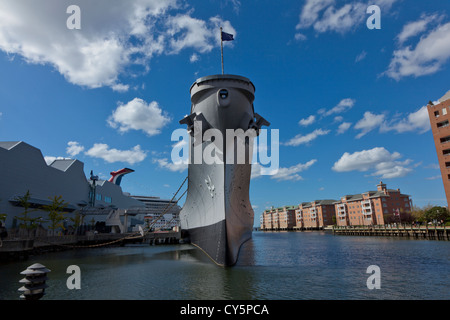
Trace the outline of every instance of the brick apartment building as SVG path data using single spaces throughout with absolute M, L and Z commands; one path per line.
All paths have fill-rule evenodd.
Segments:
M 432 131 L 438 159 L 442 178 L 447 201 L 447 207 L 450 203 L 450 108 L 450 91 L 440 99 L 438 104 L 435 105 L 430 101 L 427 107 Z
M 387 189 L 385 184 L 381 182 L 377 185 L 377 191 L 369 191 L 359 194 L 343 196 L 340 201 L 335 202 L 336 222 L 337 226 L 360 225 L 381 225 L 385 224 L 385 217 L 390 215 L 400 217 L 400 213 L 407 212 L 411 212 L 412 203 L 408 195 L 401 194 L 400 189 Z
M 336 200 L 315 200 L 317 201 L 303 203 L 298 206 L 287 206 L 276 208 L 272 207 L 272 208 L 264 211 L 260 218 L 260 222 L 261 230 L 271 230 L 275 231 L 280 230 L 289 230 L 318 229 L 333 224 L 333 216 L 335 216 L 335 204 Z
M 311 202 L 306 202 L 302 203 L 298 206 L 287 206 L 265 210 L 260 218 L 260 222 L 261 230 L 293 230 L 318 229 L 335 224 L 339 226 L 368 225 L 381 225 L 385 224 L 385 218 L 392 217 L 401 222 L 401 214 L 411 212 L 412 204 L 409 195 L 402 194 L 399 189 L 387 189 L 386 184 L 380 182 L 377 186 L 377 191 L 368 191 L 360 194 L 348 195 L 342 197 L 339 201 L 333 200 L 318 200 Z
M 295 226 L 295 211 L 296 207 L 292 206 L 285 206 L 283 207 L 275 208 L 273 207 L 270 209 L 264 211 L 260 218 L 260 224 L 262 230 L 293 230 Z
M 304 229 L 314 229 L 323 228 L 324 226 L 333 225 L 334 223 L 333 218 L 335 215 L 335 204 L 336 200 L 317 200 L 312 202 L 306 202 L 299 205 L 296 210 L 296 225 L 295 229 L 301 230 Z

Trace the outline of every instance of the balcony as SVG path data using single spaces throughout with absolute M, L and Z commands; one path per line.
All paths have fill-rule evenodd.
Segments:
M 373 211 L 372 210 L 372 204 L 370 200 L 365 200 L 361 202 L 361 206 L 363 215 L 368 216 L 368 215 L 372 215 Z
M 347 212 L 346 205 L 344 204 L 338 204 L 337 207 L 337 211 L 338 217 L 343 218 L 345 218 L 347 216 Z
M 338 217 L 343 218 L 345 218 L 347 215 L 348 214 L 344 211 L 340 212 L 342 211 L 338 211 Z

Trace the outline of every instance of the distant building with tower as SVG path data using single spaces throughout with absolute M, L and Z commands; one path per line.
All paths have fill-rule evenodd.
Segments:
M 337 226 L 368 225 L 385 225 L 385 218 L 390 216 L 394 218 L 398 217 L 397 222 L 401 222 L 401 215 L 411 211 L 412 207 L 412 202 L 409 196 L 400 192 L 400 189 L 387 189 L 386 184 L 380 182 L 377 186 L 377 191 L 368 191 L 360 194 L 348 195 L 343 196 L 340 201 L 335 202 L 336 222 Z

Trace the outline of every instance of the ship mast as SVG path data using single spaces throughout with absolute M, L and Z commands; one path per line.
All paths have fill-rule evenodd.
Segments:
M 220 31 L 221 47 L 221 60 L 222 72 L 222 76 L 224 73 L 224 69 L 223 52 L 223 38 L 222 27 L 220 27 Z

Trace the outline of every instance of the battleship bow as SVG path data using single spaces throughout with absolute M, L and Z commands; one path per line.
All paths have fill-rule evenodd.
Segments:
M 186 201 L 180 213 L 180 222 L 183 235 L 203 251 L 216 263 L 223 266 L 235 265 L 242 244 L 251 238 L 254 218 L 254 213 L 249 198 L 249 190 L 253 144 L 253 139 L 258 133 L 262 125 L 270 125 L 266 120 L 254 112 L 253 106 L 255 87 L 249 79 L 235 75 L 213 75 L 197 79 L 191 87 L 191 113 L 179 122 L 186 125 L 190 134 L 188 178 L 188 191 Z

